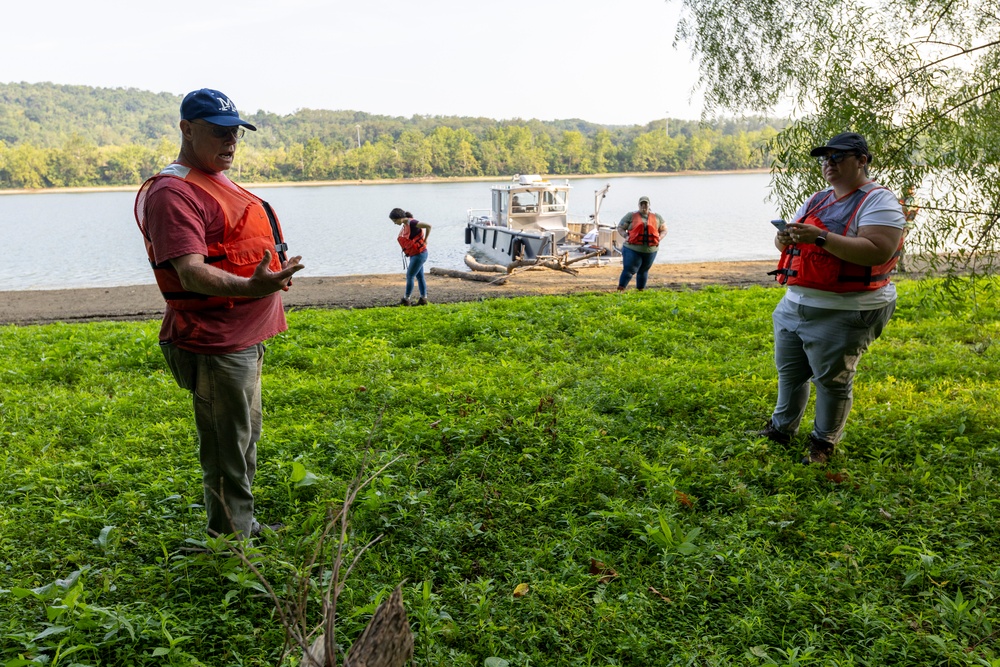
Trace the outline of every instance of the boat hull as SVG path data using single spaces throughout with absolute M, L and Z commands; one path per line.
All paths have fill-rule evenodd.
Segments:
M 602 231 L 601 246 L 570 242 L 565 237 L 560 240 L 554 232 L 535 233 L 481 223 L 468 223 L 466 230 L 466 241 L 473 256 L 485 263 L 507 266 L 518 260 L 529 261 L 542 257 L 561 256 L 568 260 L 592 254 L 604 247 L 604 254 L 583 260 L 588 264 L 601 265 L 621 262 L 621 254 L 619 248 L 612 240 L 617 232 L 609 229 Z
M 473 254 L 495 264 L 507 265 L 518 259 L 531 260 L 543 255 L 552 255 L 558 252 L 557 243 L 552 233 L 538 234 L 492 225 L 469 223 L 466 230 L 466 240 Z

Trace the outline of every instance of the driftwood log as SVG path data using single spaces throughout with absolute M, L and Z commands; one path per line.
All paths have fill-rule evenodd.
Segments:
M 577 258 L 566 261 L 567 265 L 573 264 L 582 261 L 603 255 L 608 251 L 602 248 Z
M 414 641 L 402 600 L 401 588 L 397 587 L 390 596 L 376 610 L 371 620 L 360 636 L 351 647 L 344 662 L 344 667 L 401 667 L 413 657 Z M 304 654 L 301 663 L 303 667 L 327 667 L 335 662 L 328 659 L 325 649 L 325 636 L 321 634 L 314 640 L 308 652 Z
M 483 273 L 500 273 L 513 274 L 516 269 L 527 268 L 525 269 L 540 268 L 549 269 L 574 275 L 578 275 L 578 270 L 569 267 L 570 265 L 605 254 L 605 250 L 601 249 L 573 259 L 568 259 L 568 255 L 547 255 L 529 259 L 518 258 L 506 265 L 492 264 L 483 264 L 477 261 L 469 253 L 465 257 L 465 263 L 472 271 L 468 272 L 432 267 L 429 272 L 433 275 L 440 275 L 474 281 L 487 282 L 498 285 L 504 285 L 506 277 L 492 277 Z
M 541 256 L 535 259 L 519 259 L 512 262 L 507 266 L 507 271 L 511 272 L 515 269 L 525 267 L 539 267 L 546 268 L 574 275 L 578 274 L 577 270 L 567 267 L 565 260 L 558 257 L 550 256 Z
M 458 278 L 465 280 L 494 283 L 501 286 L 506 280 L 506 276 L 495 276 L 479 274 L 471 272 L 454 270 L 437 267 L 432 267 L 430 270 L 431 275 L 440 275 Z
M 479 262 L 470 254 L 466 254 L 465 259 L 465 264 L 473 271 L 502 273 L 506 273 L 507 269 L 505 265 L 495 264 L 484 264 Z

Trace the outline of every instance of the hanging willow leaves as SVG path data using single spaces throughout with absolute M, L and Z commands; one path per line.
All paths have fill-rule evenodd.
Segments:
M 927 252 L 933 267 L 953 272 L 970 267 L 976 274 L 993 272 L 998 241 L 997 222 L 1000 209 L 1000 4 L 995 0 L 728 0 L 682 0 L 683 12 L 676 39 L 690 44 L 699 63 L 708 114 L 793 109 L 796 120 L 771 141 L 773 195 L 780 213 L 788 217 L 809 194 L 825 185 L 807 151 L 842 130 L 864 133 L 874 155 L 872 175 L 899 194 L 913 186 L 922 205 L 915 230 L 908 239 L 909 253 Z

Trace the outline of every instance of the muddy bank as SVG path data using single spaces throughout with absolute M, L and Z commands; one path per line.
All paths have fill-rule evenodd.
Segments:
M 34 324 L 60 321 L 67 322 L 155 319 L 162 315 L 163 302 L 154 284 L 124 287 L 0 292 L 0 324 Z M 531 295 L 571 294 L 585 292 L 614 292 L 620 269 L 615 267 L 584 268 L 575 276 L 546 269 L 521 272 L 509 277 L 503 286 L 427 274 L 428 296 L 432 304 Z M 286 308 L 366 308 L 396 305 L 403 295 L 404 277 L 400 274 L 382 274 L 329 277 L 300 277 L 283 297 Z M 673 290 L 699 287 L 710 284 L 743 287 L 754 285 L 775 285 L 773 279 L 765 274 L 775 266 L 772 261 L 656 265 L 651 269 L 648 290 Z

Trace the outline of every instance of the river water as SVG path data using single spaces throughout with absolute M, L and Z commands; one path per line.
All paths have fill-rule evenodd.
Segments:
M 469 182 L 260 187 L 252 190 L 273 205 L 282 223 L 291 254 L 301 254 L 306 267 L 298 276 L 328 276 L 403 272 L 400 251 L 395 239 L 399 228 L 388 219 L 389 210 L 399 206 L 432 225 L 428 266 L 464 270 L 464 230 L 468 208 L 489 208 L 491 181 Z M 11 248 L 0 268 L 0 291 L 120 286 L 153 283 L 141 237 L 133 217 L 134 192 L 37 193 L 0 195 L 0 229 Z M 611 184 L 601 209 L 601 221 L 613 224 L 634 208 L 642 194 L 651 197 L 651 209 L 663 215 L 669 230 L 657 258 L 657 263 L 775 259 L 774 230 L 768 221 L 776 216 L 774 205 L 767 202 L 770 177 L 766 174 L 707 174 L 641 177 L 584 178 L 571 180 L 570 214 L 583 217 L 593 213 L 595 191 Z

